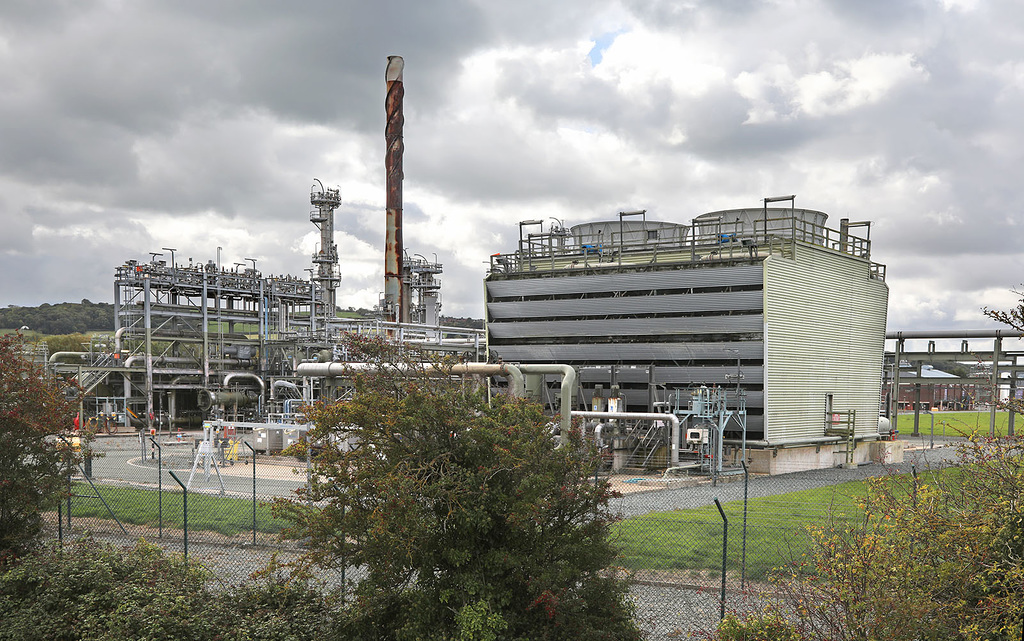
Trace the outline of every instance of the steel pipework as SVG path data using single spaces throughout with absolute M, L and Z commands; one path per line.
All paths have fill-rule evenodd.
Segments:
M 571 415 L 575 417 L 606 420 L 615 419 L 638 420 L 647 420 L 661 422 L 668 422 L 670 426 L 671 445 L 670 450 L 670 466 L 676 466 L 679 462 L 679 454 L 678 450 L 680 433 L 680 421 L 674 414 L 658 413 L 624 412 L 571 411 Z
M 262 378 L 255 374 L 246 372 L 234 372 L 226 374 L 223 381 L 223 385 L 226 386 L 233 380 L 237 378 L 246 378 L 254 380 L 257 382 L 260 388 L 260 395 L 265 397 L 266 389 L 266 385 Z
M 423 364 L 424 373 L 433 376 L 454 375 L 501 376 L 509 380 L 512 396 L 521 397 L 525 394 L 525 379 L 520 367 L 507 364 L 469 363 L 463 363 L 450 366 L 438 366 L 431 364 Z M 297 375 L 311 377 L 342 377 L 358 371 L 369 371 L 378 366 L 368 363 L 347 363 L 333 362 L 331 363 L 300 363 L 295 370 Z M 397 365 L 399 371 L 408 372 L 411 368 L 406 365 Z
M 571 402 L 576 390 L 577 378 L 576 371 L 572 366 L 564 364 L 519 364 L 519 369 L 525 374 L 558 374 L 562 377 L 560 389 L 560 440 L 562 444 L 566 443 L 571 426 Z

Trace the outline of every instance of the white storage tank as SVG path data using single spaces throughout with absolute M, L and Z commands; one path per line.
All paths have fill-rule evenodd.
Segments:
M 744 208 L 716 211 L 703 214 L 694 219 L 694 232 L 698 238 L 719 236 L 754 237 L 763 237 L 766 227 L 769 234 L 795 238 L 820 245 L 824 238 L 824 227 L 828 217 L 826 213 L 814 210 L 795 208 L 768 208 L 767 212 L 762 208 Z
M 573 225 L 569 230 L 575 246 L 586 249 L 588 248 L 610 250 L 621 243 L 635 250 L 637 245 L 650 244 L 657 244 L 663 247 L 675 244 L 680 245 L 686 241 L 688 226 L 674 223 L 642 220 L 610 220 Z

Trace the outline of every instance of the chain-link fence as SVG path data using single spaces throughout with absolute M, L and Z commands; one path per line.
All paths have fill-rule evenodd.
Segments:
M 68 497 L 50 517 L 50 529 L 62 540 L 86 536 L 117 544 L 131 544 L 141 538 L 207 566 L 225 585 L 246 582 L 252 573 L 265 567 L 274 553 L 284 562 L 300 554 L 300 546 L 279 536 L 287 523 L 272 513 L 271 504 L 275 498 L 288 497 L 306 483 L 306 464 L 302 460 L 261 452 L 251 435 L 205 439 L 193 432 L 156 435 L 99 436 L 86 445 L 85 460 L 69 482 Z
M 862 502 L 867 492 L 866 478 L 943 466 L 956 457 L 950 440 L 942 439 L 932 449 L 928 443 L 910 443 L 905 462 L 897 465 L 875 464 L 784 473 L 772 476 L 748 474 L 741 470 L 713 481 L 706 477 L 681 478 L 662 475 L 631 476 L 618 474 L 609 479 L 621 496 L 613 501 L 612 508 L 621 519 L 613 528 L 613 538 L 620 551 L 620 566 L 633 580 L 632 592 L 641 624 L 652 639 L 691 638 L 713 631 L 725 612 L 748 612 L 762 608 L 778 591 L 770 579 L 777 569 L 795 569 L 813 555 L 809 527 L 860 523 L 863 518 Z
M 821 469 L 765 476 L 740 472 L 716 478 L 618 474 L 606 478 L 620 495 L 612 501 L 611 509 L 620 519 L 612 528 L 613 541 L 620 551 L 619 571 L 629 575 L 640 623 L 652 639 L 683 638 L 713 630 L 724 612 L 757 608 L 774 590 L 769 580 L 773 571 L 800 561 L 810 550 L 809 526 L 863 518 L 858 502 L 866 494 L 865 477 L 938 467 L 954 457 L 948 439 L 912 442 L 904 464 Z M 88 535 L 97 540 L 129 545 L 141 538 L 207 566 L 224 585 L 242 583 L 276 556 L 285 562 L 301 554 L 300 546 L 279 536 L 286 523 L 271 512 L 270 503 L 277 497 L 288 497 L 307 482 L 306 465 L 302 460 L 263 453 L 252 435 L 204 441 L 197 434 L 99 436 L 89 445 L 93 455 L 70 481 L 69 497 L 49 519 L 54 536 L 67 540 Z

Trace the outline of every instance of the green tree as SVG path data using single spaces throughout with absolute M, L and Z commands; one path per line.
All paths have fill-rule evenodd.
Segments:
M 48 352 L 52 354 L 63 351 L 70 352 L 77 352 L 88 351 L 89 337 L 83 334 L 76 333 L 74 334 L 61 334 L 49 336 L 41 340 L 46 343 Z
M 312 482 L 302 501 L 280 504 L 294 524 L 290 534 L 308 539 L 307 565 L 365 567 L 365 575 L 354 584 L 341 627 L 347 638 L 419 639 L 634 639 L 639 634 L 632 619 L 624 582 L 608 570 L 616 555 L 607 538 L 609 487 L 593 480 L 597 456 L 574 430 L 567 445 L 559 448 L 538 405 L 502 396 L 489 404 L 481 391 L 448 377 L 426 376 L 421 365 L 405 361 L 384 342 L 352 343 L 348 353 L 361 355 L 373 368 L 352 375 L 354 392 L 350 400 L 311 407 L 308 413 L 315 425 L 310 441 L 321 446 L 312 459 Z
M 42 528 L 41 512 L 57 500 L 66 486 L 66 480 L 75 455 L 55 437 L 70 432 L 78 391 L 62 381 L 47 378 L 42 370 L 24 355 L 21 337 L 17 334 L 0 337 L 0 559 L 21 553 L 35 541 Z

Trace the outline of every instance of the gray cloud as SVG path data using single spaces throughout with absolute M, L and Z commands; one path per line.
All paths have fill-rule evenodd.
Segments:
M 406 233 L 410 250 L 445 263 L 446 312 L 479 316 L 483 262 L 490 253 L 514 249 L 516 215 L 564 217 L 569 224 L 609 216 L 620 208 L 647 207 L 658 218 L 684 222 L 707 210 L 756 205 L 765 194 L 798 193 L 798 204 L 852 219 L 871 219 L 875 259 L 889 263 L 892 322 L 964 327 L 983 322 L 977 308 L 985 293 L 1017 286 L 1024 222 L 1019 200 L 1024 92 L 1020 5 L 1006 0 L 971 7 L 919 1 L 809 2 L 796 7 L 745 0 L 725 2 L 579 2 L 476 3 L 469 0 L 302 3 L 166 1 L 41 3 L 13 0 L 0 7 L 0 266 L 10 277 L 0 304 L 110 299 L 115 265 L 167 245 L 204 261 L 221 245 L 233 261 L 257 255 L 265 272 L 301 274 L 308 261 L 308 185 L 314 176 L 343 189 L 337 227 L 342 239 L 343 299 L 365 307 L 377 294 L 383 239 L 384 63 L 390 53 L 406 57 Z M 601 63 L 587 55 L 594 40 L 601 40 Z

